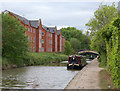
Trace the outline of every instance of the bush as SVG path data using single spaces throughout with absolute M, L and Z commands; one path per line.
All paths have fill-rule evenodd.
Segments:
M 68 56 L 63 54 L 59 54 L 49 53 L 28 53 L 28 58 L 27 56 L 24 63 L 27 65 L 44 65 L 49 64 L 53 62 L 58 63 L 62 61 L 64 61 L 68 59 Z

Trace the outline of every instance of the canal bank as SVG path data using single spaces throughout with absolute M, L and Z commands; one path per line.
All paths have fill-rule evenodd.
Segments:
M 18 68 L 28 66 L 32 66 L 38 65 L 42 66 L 40 65 L 45 66 L 52 66 L 50 65 L 55 66 L 53 65 L 57 66 L 61 65 L 60 62 L 67 60 L 68 60 L 68 55 L 67 55 L 60 53 L 32 53 L 28 52 L 24 58 L 23 56 L 23 60 L 21 60 L 17 61 L 19 60 L 12 61 L 14 60 L 10 60 L 6 58 L 2 58 L 2 70 L 4 70 L 12 68 Z
M 100 80 L 99 76 L 99 72 L 104 68 L 99 68 L 99 64 L 97 60 L 98 59 L 95 59 L 93 60 L 86 66 L 73 77 L 73 78 L 65 88 L 66 89 L 101 89 L 99 85 L 99 78 Z

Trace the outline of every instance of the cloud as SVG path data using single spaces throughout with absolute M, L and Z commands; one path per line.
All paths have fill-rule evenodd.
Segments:
M 41 0 L 37 2 L 36 1 L 38 0 L 33 0 L 35 1 L 31 2 L 32 0 L 28 2 L 21 2 L 22 0 L 17 2 L 17 0 L 15 2 L 11 2 L 15 0 L 9 0 L 9 2 L 6 2 L 6 0 L 3 1 L 5 2 L 2 2 L 2 11 L 6 10 L 6 9 L 17 14 L 25 17 L 30 20 L 33 19 L 31 20 L 36 19 L 34 20 L 41 18 L 44 25 L 51 26 L 64 26 L 75 27 L 79 29 L 83 29 L 85 32 L 86 28 L 85 25 L 93 16 L 96 9 L 100 6 L 98 5 L 102 2 L 96 2 L 97 0 L 65 0 L 59 0 L 59 3 L 58 0 L 45 0 Z M 109 5 L 112 3 L 110 2 L 106 2 L 104 3 Z M 106 1 L 108 0 L 98 0 L 100 1 Z M 94 2 L 90 2 L 90 1 L 94 1 Z M 113 1 L 115 0 L 111 0 Z M 82 2 L 83 1 L 85 2 Z

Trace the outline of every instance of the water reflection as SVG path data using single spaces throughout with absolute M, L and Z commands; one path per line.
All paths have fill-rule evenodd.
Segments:
M 44 66 L 32 66 L 30 67 L 18 68 L 14 69 L 4 70 L 2 76 L 2 84 L 0 84 L 1 87 L 4 88 L 11 88 L 15 89 L 19 88 L 30 89 L 34 89 L 32 88 L 37 89 L 61 89 L 65 88 L 65 87 L 78 71 L 70 71 L 70 70 L 68 71 L 66 67 Z

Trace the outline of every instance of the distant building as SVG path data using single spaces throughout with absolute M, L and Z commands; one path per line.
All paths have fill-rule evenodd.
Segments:
M 61 30 L 58 30 L 57 33 L 57 51 L 61 52 L 62 50 L 62 37 Z
M 18 21 L 20 21 L 22 25 L 24 25 L 26 29 L 27 27 L 27 31 L 25 31 L 25 35 L 28 36 L 28 40 L 30 43 L 29 47 L 30 51 L 35 52 L 53 52 L 64 51 L 65 42 L 65 38 L 62 36 L 61 31 L 62 30 L 57 30 L 57 29 L 56 25 L 55 27 L 48 27 L 44 25 L 42 25 L 41 19 L 37 20 L 27 20 L 27 19 L 16 14 L 6 10 L 2 13 L 6 14 L 4 13 L 9 13 L 10 15 L 11 16 L 12 16 L 18 19 Z

